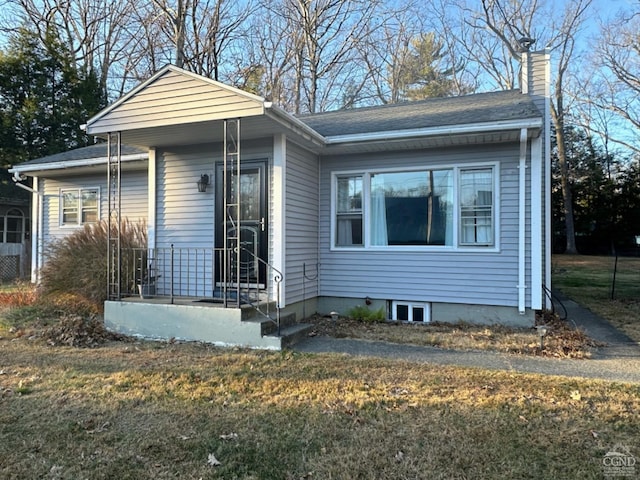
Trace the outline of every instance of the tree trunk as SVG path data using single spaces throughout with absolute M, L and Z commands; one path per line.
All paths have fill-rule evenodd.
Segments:
M 575 239 L 575 231 L 573 209 L 573 199 L 569 179 L 569 168 L 566 153 L 563 119 L 558 113 L 552 106 L 552 115 L 556 132 L 558 164 L 560 169 L 560 180 L 563 202 L 565 220 L 566 240 L 565 254 L 578 254 Z

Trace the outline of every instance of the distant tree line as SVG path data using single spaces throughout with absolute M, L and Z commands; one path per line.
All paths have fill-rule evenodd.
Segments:
M 567 127 L 565 133 L 570 184 L 572 192 L 576 243 L 579 252 L 589 254 L 640 254 L 640 249 L 636 243 L 636 236 L 640 236 L 640 162 L 638 157 L 627 158 L 609 153 L 583 129 L 578 127 Z M 556 154 L 557 146 L 553 145 L 552 211 L 554 230 L 554 251 L 563 253 L 566 242 L 565 214 Z

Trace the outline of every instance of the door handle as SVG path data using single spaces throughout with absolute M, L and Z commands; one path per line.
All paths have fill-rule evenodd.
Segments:
M 262 233 L 263 232 L 265 231 L 265 219 L 266 218 L 262 217 L 260 222 L 259 222 Z

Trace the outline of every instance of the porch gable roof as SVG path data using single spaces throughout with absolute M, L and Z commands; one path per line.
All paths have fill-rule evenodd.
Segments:
M 169 64 L 146 81 L 87 121 L 85 129 L 88 134 L 99 136 L 115 131 L 127 131 L 214 121 L 229 118 L 239 118 L 259 115 L 263 115 L 268 103 L 262 98 L 236 88 L 173 66 Z

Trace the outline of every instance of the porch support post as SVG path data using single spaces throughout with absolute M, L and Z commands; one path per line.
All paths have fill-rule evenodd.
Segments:
M 272 206 L 271 219 L 272 233 L 269 237 L 272 244 L 273 257 L 272 262 L 273 266 L 282 273 L 285 280 L 281 285 L 280 290 L 280 298 L 274 299 L 278 301 L 281 307 L 285 306 L 286 277 L 287 279 L 285 262 L 286 240 L 286 231 L 285 227 L 286 219 L 285 211 L 286 201 L 286 157 L 287 153 L 286 146 L 287 140 L 285 134 L 279 134 L 274 136 L 273 185 Z M 273 282 L 272 278 L 267 281 Z
M 107 217 L 108 221 L 107 232 L 108 241 L 107 262 L 107 300 L 119 300 L 121 296 L 120 286 L 121 264 L 121 164 L 121 135 L 119 131 L 114 133 L 109 133 L 107 145 L 108 154 L 107 177 L 108 199 L 108 212 Z
M 540 137 L 532 139 L 531 148 L 531 308 L 535 310 L 540 310 L 543 306 L 543 297 L 542 293 L 543 275 L 543 235 L 542 218 L 543 212 L 542 203 L 542 199 L 544 191 L 542 180 L 542 142 Z
M 156 148 L 150 148 L 148 154 L 148 201 L 147 224 L 147 248 L 152 251 L 155 250 L 156 244 L 156 180 Z

